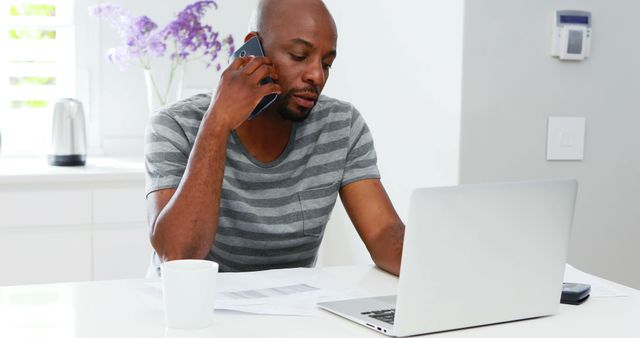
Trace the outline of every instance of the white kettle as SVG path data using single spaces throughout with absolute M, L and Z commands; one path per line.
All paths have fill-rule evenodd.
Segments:
M 84 112 L 81 102 L 75 99 L 69 98 L 64 98 L 57 101 L 55 105 L 53 116 L 51 147 L 48 157 L 48 164 L 58 166 L 80 166 L 85 165 L 86 159 L 86 136 Z

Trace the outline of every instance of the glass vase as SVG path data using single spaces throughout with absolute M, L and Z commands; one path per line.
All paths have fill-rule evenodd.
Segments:
M 152 114 L 162 107 L 178 101 L 182 98 L 182 93 L 184 77 L 184 66 L 180 65 L 171 71 L 164 70 L 148 69 L 144 70 L 145 79 L 147 90 L 147 100 L 149 113 Z

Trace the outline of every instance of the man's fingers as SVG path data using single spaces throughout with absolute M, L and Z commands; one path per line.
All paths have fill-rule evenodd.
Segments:
M 252 84 L 253 83 L 258 83 L 263 79 L 268 76 L 268 75 L 273 77 L 272 75 L 275 73 L 273 69 L 273 66 L 264 64 L 257 68 L 250 76 Z
M 269 58 L 265 57 L 259 57 L 251 56 L 252 59 L 248 62 L 242 67 L 242 71 L 247 75 L 250 75 L 263 65 L 267 65 L 271 66 L 272 64 L 271 60 Z
M 281 94 L 282 91 L 280 86 L 278 84 L 274 83 L 268 83 L 259 87 L 263 97 L 264 96 L 271 94 Z
M 251 57 L 247 56 L 243 57 L 239 57 L 234 60 L 229 64 L 228 69 L 234 70 L 238 70 L 240 69 L 251 60 Z

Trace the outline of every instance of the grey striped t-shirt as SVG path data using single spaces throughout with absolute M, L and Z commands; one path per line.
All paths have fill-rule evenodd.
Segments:
M 219 222 L 215 241 L 206 258 L 218 262 L 221 271 L 246 271 L 294 267 L 309 267 L 314 265 L 321 240 L 340 187 L 358 180 L 380 177 L 376 164 L 376 156 L 371 135 L 365 122 L 359 113 L 351 104 L 321 95 L 306 121 L 294 123 L 288 145 L 278 159 L 269 163 L 258 162 L 244 147 L 235 132 L 229 136 L 221 198 Z M 146 131 L 145 150 L 147 194 L 157 190 L 177 187 L 183 174 L 202 119 L 210 103 L 211 94 L 200 94 L 174 104 L 153 115 Z M 155 265 L 159 263 L 154 254 Z

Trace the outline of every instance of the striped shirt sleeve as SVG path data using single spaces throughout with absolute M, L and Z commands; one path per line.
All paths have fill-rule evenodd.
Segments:
M 346 163 L 341 183 L 342 186 L 364 179 L 377 178 L 381 178 L 377 166 L 377 158 L 371 134 L 365 121 L 357 110 L 353 107 L 353 113 L 349 141 L 349 149 L 347 155 Z
M 152 116 L 147 126 L 145 133 L 145 151 L 146 183 L 145 190 L 147 195 L 155 191 L 168 188 L 176 188 L 179 184 L 186 167 L 191 147 L 183 129 L 174 118 L 162 111 Z

